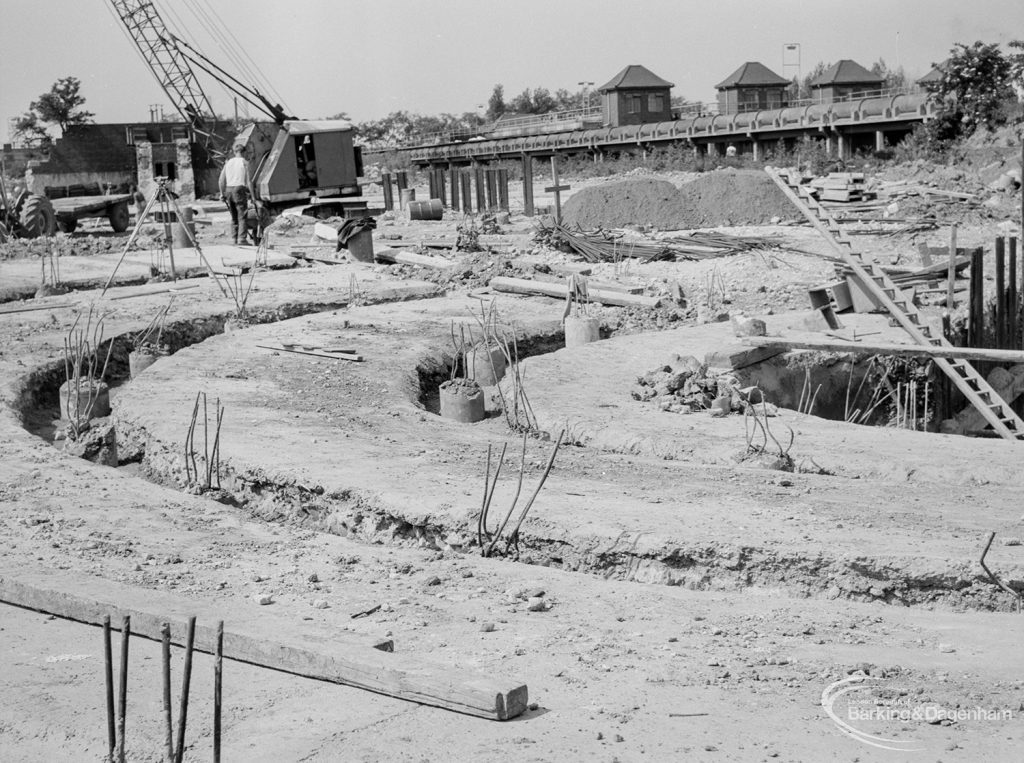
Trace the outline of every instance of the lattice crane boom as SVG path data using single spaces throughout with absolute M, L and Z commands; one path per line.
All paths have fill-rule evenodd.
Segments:
M 176 38 L 170 33 L 151 0 L 109 0 L 112 6 L 147 64 L 175 108 L 197 131 L 207 134 L 209 128 L 204 126 L 207 119 L 214 119 L 214 110 L 187 59 L 179 47 Z

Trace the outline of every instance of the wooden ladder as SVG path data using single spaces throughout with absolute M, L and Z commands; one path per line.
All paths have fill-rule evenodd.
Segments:
M 801 185 L 799 175 L 766 167 L 766 172 L 832 248 L 854 272 L 864 286 L 890 313 L 919 345 L 953 346 L 942 334 L 934 335 L 931 327 L 923 322 L 921 314 L 910 298 L 903 293 L 874 259 L 857 250 L 851 239 L 827 209 L 809 194 L 808 186 Z M 997 393 L 968 361 L 960 359 L 933 358 L 933 362 L 943 371 L 1000 436 L 1008 440 L 1016 440 L 1024 437 L 1024 422 Z

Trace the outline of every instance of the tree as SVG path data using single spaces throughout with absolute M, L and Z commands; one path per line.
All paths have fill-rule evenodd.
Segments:
M 485 118 L 489 121 L 494 121 L 504 114 L 507 109 L 504 99 L 504 94 L 503 85 L 497 83 L 493 89 L 491 95 L 488 100 L 488 104 Z
M 871 67 L 871 71 L 875 74 L 883 78 L 884 82 L 882 86 L 883 89 L 897 89 L 905 87 L 907 83 L 907 77 L 902 66 L 895 69 L 891 69 L 881 56 Z
M 22 140 L 43 144 L 49 143 L 51 139 L 47 129 L 49 125 L 58 127 L 62 134 L 72 125 L 92 123 L 94 114 L 83 109 L 86 100 L 80 93 L 81 82 L 76 78 L 69 76 L 55 82 L 49 92 L 43 94 L 30 104 L 29 110 L 15 122 L 15 136 Z
M 63 133 L 72 125 L 91 123 L 94 114 L 81 108 L 85 103 L 85 99 L 80 93 L 81 82 L 76 78 L 70 76 L 59 80 L 52 86 L 50 91 L 42 95 L 30 105 L 30 110 L 38 115 L 40 122 L 56 125 Z
M 40 123 L 38 115 L 30 111 L 16 118 L 11 136 L 15 144 L 25 146 L 47 146 L 53 141 L 45 126 Z
M 929 100 L 937 106 L 939 119 L 935 120 L 937 125 L 942 124 L 948 140 L 972 134 L 980 126 L 990 130 L 1007 121 L 1003 103 L 1013 98 L 1012 82 L 1015 63 L 1002 54 L 997 44 L 985 44 L 978 41 L 969 46 L 957 43 L 951 51 L 950 58 L 940 67 L 941 79 L 928 85 Z
M 831 63 L 819 61 L 802 79 L 794 77 L 792 82 L 788 88 L 790 100 L 804 100 L 812 97 L 811 83 L 831 67 Z

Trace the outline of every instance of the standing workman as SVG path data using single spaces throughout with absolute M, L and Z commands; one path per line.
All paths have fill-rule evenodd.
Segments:
M 219 186 L 222 201 L 226 202 L 231 216 L 231 237 L 237 245 L 244 245 L 246 241 L 246 214 L 249 196 L 254 196 L 247 162 L 244 157 L 244 145 L 236 144 L 233 149 L 234 156 L 225 163 L 219 178 Z

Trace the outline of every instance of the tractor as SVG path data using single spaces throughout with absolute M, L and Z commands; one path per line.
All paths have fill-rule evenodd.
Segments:
M 46 196 L 30 193 L 23 189 L 14 197 L 9 196 L 3 178 L 0 176 L 0 243 L 6 242 L 9 237 L 32 238 L 55 235 L 56 227 L 56 217 L 52 203 Z

